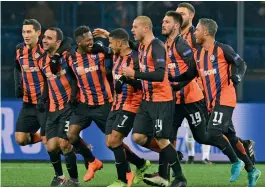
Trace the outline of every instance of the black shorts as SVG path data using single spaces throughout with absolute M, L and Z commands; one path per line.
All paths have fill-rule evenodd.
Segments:
M 36 108 L 36 104 L 32 104 L 26 103 L 24 102 L 20 111 L 16 124 L 16 132 L 35 133 L 40 129 L 40 132 L 41 136 L 45 136 L 45 130 L 48 107 L 48 104 L 45 105 L 45 112 L 42 113 L 37 110 Z
M 70 105 L 68 104 L 62 110 L 58 110 L 54 112 L 48 112 L 48 114 L 46 126 L 46 136 L 47 140 L 51 139 L 52 138 L 57 137 L 68 140 L 67 135 L 67 134 L 69 127 L 69 123 L 70 117 L 72 113 L 72 109 Z
M 223 133 L 234 132 L 235 132 L 234 127 L 232 121 L 232 116 L 234 108 L 229 106 L 217 105 L 216 105 L 210 115 L 207 128 L 210 129 L 216 129 L 222 131 Z
M 203 132 L 206 129 L 208 120 L 207 119 L 208 117 L 207 108 L 204 100 L 200 100 L 200 101 L 192 103 L 186 104 L 177 104 L 175 105 L 175 109 L 172 131 L 172 138 L 176 138 L 178 129 L 181 125 L 184 119 L 185 118 L 186 118 L 190 127 L 193 131 L 193 132 L 200 132 L 199 127 Z M 197 131 L 195 130 L 196 127 L 199 130 Z
M 107 123 L 106 126 L 106 135 L 108 135 L 112 133 L 112 130 L 115 130 L 121 133 L 126 137 L 129 133 L 131 131 L 136 114 L 134 113 L 122 110 L 118 110 L 116 111 L 111 111 L 108 117 Z
M 139 108 L 138 112 L 136 114 L 135 120 L 133 126 L 133 133 L 136 133 L 143 134 L 149 137 L 152 137 L 168 139 L 170 138 L 172 126 L 173 116 L 173 109 L 174 105 L 173 101 L 163 102 L 154 102 L 142 101 Z
M 94 121 L 100 130 L 104 133 L 105 133 L 106 124 L 111 108 L 111 103 L 103 104 L 105 105 L 95 106 L 91 106 L 84 103 L 79 103 L 72 114 L 70 120 L 70 125 L 78 125 L 82 127 L 82 129 L 84 129 L 90 126 L 92 121 Z

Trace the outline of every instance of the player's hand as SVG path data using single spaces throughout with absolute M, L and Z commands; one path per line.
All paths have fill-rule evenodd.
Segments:
M 132 68 L 125 66 L 123 66 L 122 69 L 122 73 L 123 75 L 132 79 L 134 79 L 135 74 L 135 70 L 132 69 Z
M 40 113 L 44 113 L 45 111 L 45 101 L 43 99 L 39 99 L 37 105 L 36 104 L 36 108 Z
M 240 83 L 242 79 L 241 78 L 239 75 L 232 75 L 231 78 L 232 82 L 236 85 Z
M 15 94 L 16 98 L 22 98 L 23 96 L 23 89 L 20 87 L 16 87 L 15 90 Z
M 58 54 L 56 54 L 52 57 L 51 58 L 50 64 L 51 72 L 55 75 L 56 75 L 58 71 L 58 65 L 60 61 L 60 55 Z
M 115 86 L 115 92 L 118 94 L 122 93 L 122 88 L 123 84 L 126 79 L 126 77 L 124 76 L 122 76 L 116 81 Z
M 106 30 L 101 28 L 97 28 L 93 30 L 95 31 L 92 32 L 93 37 L 97 38 L 98 37 L 105 38 L 109 38 L 109 32 Z

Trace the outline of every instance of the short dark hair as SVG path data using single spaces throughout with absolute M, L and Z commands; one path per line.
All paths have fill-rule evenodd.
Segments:
M 64 37 L 63 33 L 61 29 L 57 27 L 51 27 L 46 30 L 51 30 L 56 32 L 57 41 L 60 40 L 62 41 Z
M 195 14 L 195 9 L 192 4 L 184 2 L 179 4 L 178 3 L 178 8 L 186 8 L 191 12 Z
M 182 15 L 179 13 L 175 11 L 170 11 L 166 12 L 165 16 L 173 17 L 174 21 L 180 24 L 180 26 L 182 26 L 183 20 Z
M 199 18 L 199 23 L 206 27 L 209 33 L 212 37 L 215 37 L 216 32 L 217 34 L 218 26 L 217 24 L 214 20 L 206 18 L 201 18 L 200 20 Z
M 120 39 L 125 41 L 129 41 L 129 36 L 128 32 L 124 29 L 123 28 L 119 28 L 117 29 L 116 29 L 110 32 L 109 37 L 112 37 L 116 39 Z
M 40 31 L 41 29 L 41 24 L 35 19 L 26 19 L 23 21 L 23 25 L 32 25 L 35 31 Z
M 84 26 L 79 26 L 74 32 L 74 38 L 76 39 L 81 36 L 84 36 L 82 35 L 88 32 L 91 32 L 90 28 L 87 26 L 86 26 L 82 25 Z

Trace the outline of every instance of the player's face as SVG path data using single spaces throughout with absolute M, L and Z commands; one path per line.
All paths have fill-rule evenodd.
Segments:
M 80 41 L 77 42 L 78 46 L 85 52 L 87 52 L 85 53 L 91 52 L 92 49 L 94 44 L 93 37 L 91 32 L 86 32 L 88 33 L 83 34 L 83 36 L 80 40 Z
M 165 16 L 162 22 L 162 35 L 167 36 L 168 36 L 173 32 L 174 32 L 176 24 L 175 23 L 173 17 L 169 16 Z
M 57 40 L 57 35 L 56 31 L 50 30 L 46 30 L 44 34 L 43 40 L 42 41 L 43 45 L 43 49 L 46 51 L 47 51 L 53 52 L 58 46 L 59 48 L 59 46 L 61 42 L 60 40 Z
M 206 34 L 206 30 L 204 26 L 199 23 L 198 23 L 196 27 L 196 29 L 194 33 L 196 39 L 196 43 L 201 44 L 199 45 L 203 44 L 203 43 L 205 39 Z
M 109 47 L 113 50 L 114 54 L 119 54 L 121 49 L 122 44 L 121 40 L 115 39 L 111 37 L 109 39 Z
M 187 27 L 190 21 L 192 21 L 193 17 L 194 17 L 193 13 L 188 10 L 187 8 L 181 7 L 179 8 L 177 8 L 176 11 L 177 12 L 181 14 L 183 19 L 183 23 L 181 27 L 181 29 L 183 29 Z
M 135 40 L 138 41 L 142 41 L 144 37 L 145 29 L 144 25 L 140 23 L 140 21 L 136 19 L 137 20 L 134 20 L 131 31 L 133 35 Z
M 22 35 L 25 43 L 27 45 L 33 45 L 37 43 L 38 42 L 38 38 L 40 35 L 41 31 L 35 31 L 33 25 L 23 25 L 22 31 Z

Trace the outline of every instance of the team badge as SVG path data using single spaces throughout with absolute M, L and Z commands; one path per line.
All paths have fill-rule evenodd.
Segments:
M 35 59 L 38 59 L 40 56 L 40 54 L 36 52 L 34 55 Z
M 172 52 L 169 48 L 168 52 L 168 56 L 171 57 L 172 56 Z
M 96 55 L 91 55 L 91 57 L 94 61 L 96 59 Z
M 212 55 L 210 55 L 210 61 L 213 63 L 215 61 L 215 57 L 212 53 Z
M 145 59 L 146 57 L 146 51 L 144 51 L 144 55 L 143 55 Z

